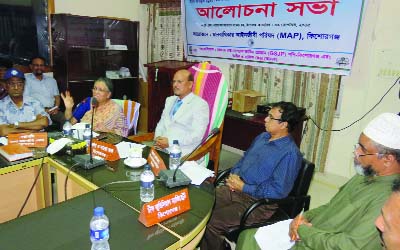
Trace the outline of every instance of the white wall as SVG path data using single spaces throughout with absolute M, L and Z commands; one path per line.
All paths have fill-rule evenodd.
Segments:
M 400 0 L 366 0 L 365 11 L 358 40 L 351 76 L 342 78 L 343 86 L 343 98 L 339 117 L 334 120 L 334 128 L 342 128 L 361 116 L 372 107 L 392 84 L 396 78 L 394 75 L 400 76 L 400 51 L 400 33 L 398 29 L 400 23 L 397 11 L 400 7 Z M 87 0 L 83 1 L 73 0 L 55 0 L 55 13 L 67 13 L 90 16 L 103 16 L 125 18 L 136 21 L 140 21 L 140 58 L 144 64 L 147 60 L 147 33 L 146 29 L 147 14 L 146 5 L 140 5 L 139 0 Z M 333 133 L 328 153 L 326 168 L 326 173 L 350 178 L 354 173 L 352 167 L 352 156 L 353 146 L 357 141 L 359 135 L 366 123 L 376 115 L 382 112 L 400 112 L 398 94 L 399 86 L 396 86 L 374 112 L 369 115 L 361 122 L 342 132 Z M 214 63 L 228 76 L 229 68 L 228 63 Z

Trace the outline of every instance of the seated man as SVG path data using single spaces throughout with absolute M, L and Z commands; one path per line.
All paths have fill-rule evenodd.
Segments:
M 168 148 L 172 143 L 173 140 L 178 140 L 182 151 L 182 155 L 185 155 L 191 152 L 201 141 L 207 128 L 209 120 L 209 106 L 202 98 L 192 93 L 193 77 L 191 73 L 187 70 L 180 70 L 175 73 L 172 81 L 174 96 L 166 98 L 165 106 L 160 120 L 155 130 L 155 146 L 164 149 Z
M 52 120 L 58 123 L 60 127 L 62 126 L 65 121 L 64 114 L 59 111 L 60 103 L 61 99 L 56 80 L 52 77 L 44 75 L 45 59 L 39 56 L 36 56 L 31 59 L 30 66 L 32 73 L 26 75 L 26 83 L 25 90 L 24 94 L 31 97 L 37 99 L 41 103 L 45 110 L 50 116 Z
M 390 113 L 383 113 L 369 123 L 360 136 L 354 152 L 354 159 L 357 175 L 351 178 L 327 204 L 308 211 L 302 215 L 298 215 L 290 224 L 289 237 L 297 242 L 291 249 L 298 250 L 337 250 L 341 249 L 345 250 L 354 249 L 372 250 L 380 248 L 379 235 L 373 223 L 379 214 L 382 206 L 390 194 L 390 184 L 400 175 L 400 116 Z M 237 249 L 260 249 L 254 238 L 255 229 L 243 231 L 238 240 Z
M 36 100 L 27 96 L 23 96 L 25 81 L 24 74 L 17 69 L 11 68 L 5 72 L 4 78 L 6 81 L 6 89 L 9 95 L 0 101 L 0 136 L 5 136 L 11 133 L 16 133 L 36 131 L 41 130 L 48 126 L 51 122 L 50 118 L 40 103 Z
M 228 229 L 239 227 L 241 217 L 247 207 L 260 198 L 283 198 L 287 196 L 292 188 L 302 162 L 302 156 L 290 133 L 298 123 L 302 121 L 304 114 L 304 110 L 299 110 L 294 104 L 287 102 L 279 102 L 272 105 L 268 115 L 265 119 L 265 125 L 266 131 L 255 138 L 250 147 L 239 161 L 232 169 L 230 175 L 226 180 L 226 185 L 216 188 L 216 200 L 214 210 L 208 223 L 204 237 L 201 243 L 201 250 L 214 250 L 223 249 L 223 235 Z M 264 207 L 256 210 L 249 218 L 249 222 L 259 219 L 266 219 L 272 216 L 274 207 Z
M 377 227 L 381 234 L 381 238 L 383 247 L 383 249 L 390 250 L 396 250 L 400 249 L 400 179 L 397 179 L 393 184 L 392 189 L 392 193 L 389 198 L 386 202 L 381 211 L 381 213 L 375 222 L 376 227 Z

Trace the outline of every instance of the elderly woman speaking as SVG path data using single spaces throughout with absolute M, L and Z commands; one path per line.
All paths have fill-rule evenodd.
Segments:
M 127 124 L 121 107 L 111 99 L 113 89 L 113 85 L 110 79 L 101 77 L 95 81 L 93 89 L 93 98 L 89 97 L 83 100 L 72 113 L 72 110 L 74 103 L 73 99 L 68 90 L 64 94 L 60 94 L 63 100 L 66 108 L 65 113 L 65 118 L 73 124 L 80 122 L 92 123 L 91 122 L 92 113 L 95 112 L 94 115 L 93 128 L 95 131 L 106 132 L 111 132 L 123 136 L 127 136 L 128 132 Z M 94 112 L 93 107 L 95 107 Z

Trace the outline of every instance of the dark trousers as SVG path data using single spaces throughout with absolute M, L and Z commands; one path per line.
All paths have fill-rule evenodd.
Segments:
M 206 228 L 204 236 L 200 244 L 200 250 L 217 250 L 224 249 L 224 234 L 230 229 L 239 227 L 241 216 L 249 206 L 257 200 L 249 195 L 241 192 L 233 192 L 226 186 L 221 186 L 216 189 L 216 201 L 214 209 Z M 254 211 L 248 218 L 247 222 L 251 224 L 260 220 L 268 219 L 273 215 L 275 206 L 261 206 Z

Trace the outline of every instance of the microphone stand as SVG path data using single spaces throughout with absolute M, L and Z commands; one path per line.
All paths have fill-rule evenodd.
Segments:
M 92 146 L 93 134 L 94 115 L 97 105 L 96 104 L 92 104 L 92 108 L 93 110 L 91 120 L 91 125 L 90 138 L 90 142 L 89 144 L 90 148 L 89 152 L 90 158 L 90 164 L 94 164 L 93 163 Z M 97 101 L 96 102 L 97 104 Z
M 160 171 L 160 177 L 161 181 L 165 182 L 166 186 L 170 188 L 180 186 L 187 185 L 191 183 L 191 179 L 188 177 L 181 171 L 179 169 L 193 153 L 205 143 L 219 133 L 219 129 L 218 128 L 214 128 L 209 135 L 196 146 L 180 163 L 175 170 L 164 170 Z

